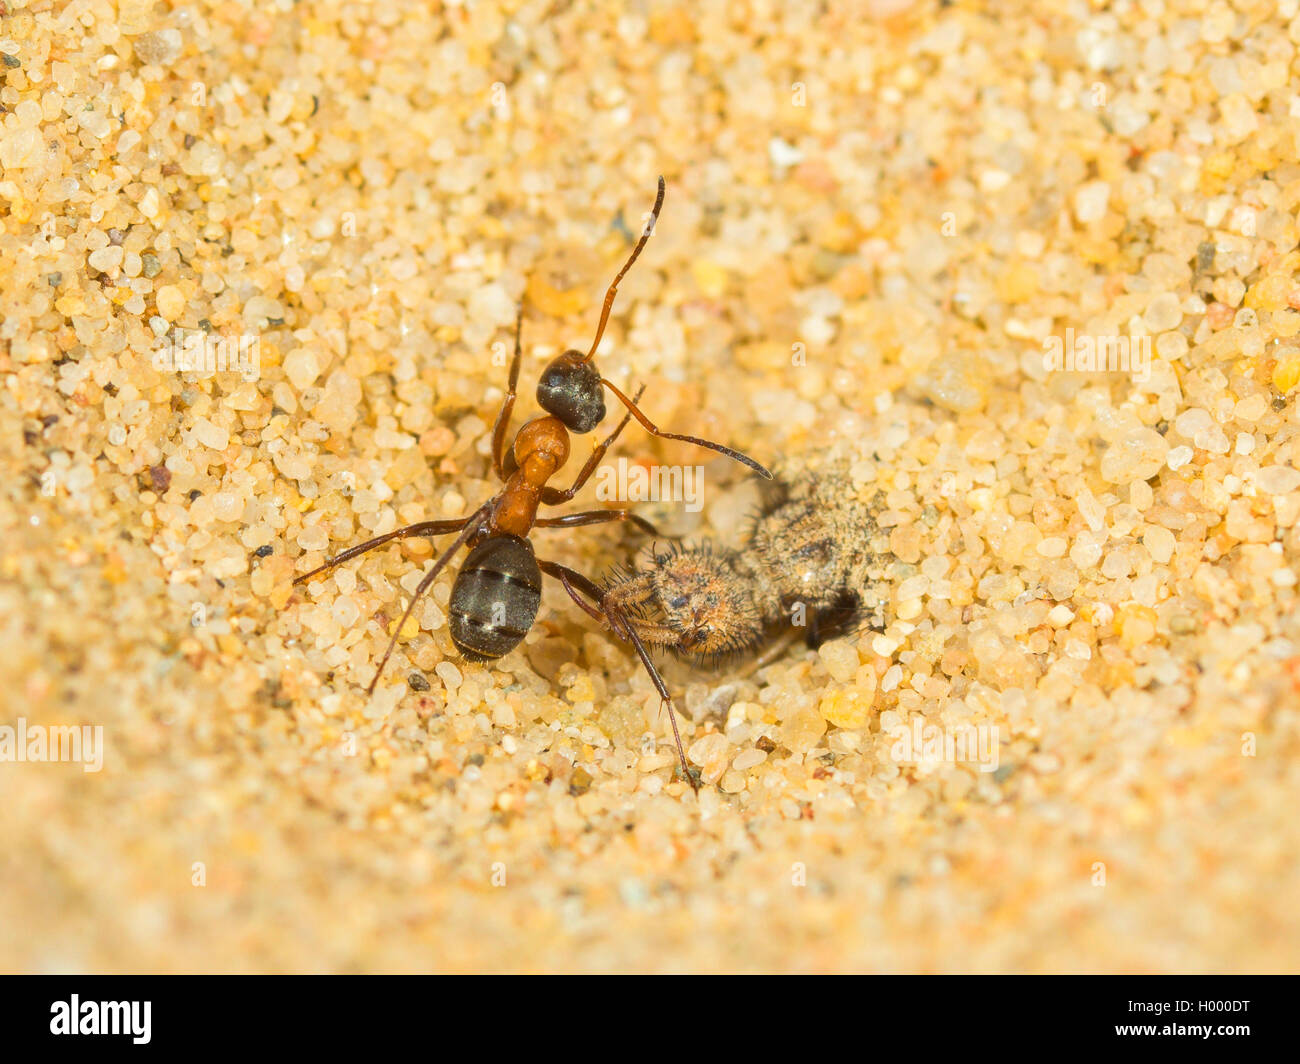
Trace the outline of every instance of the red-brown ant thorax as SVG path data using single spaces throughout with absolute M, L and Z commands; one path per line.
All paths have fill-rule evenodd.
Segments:
M 565 427 L 558 418 L 550 416 L 532 418 L 522 426 L 516 436 L 512 449 L 517 467 L 531 474 L 540 478 L 535 486 L 540 488 L 547 478 L 564 465 L 569 456 L 570 448 Z M 530 459 L 535 463 L 534 467 L 529 466 Z

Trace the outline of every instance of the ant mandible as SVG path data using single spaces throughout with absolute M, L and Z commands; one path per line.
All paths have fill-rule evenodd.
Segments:
M 532 418 L 519 429 L 508 451 L 505 445 L 516 396 L 521 360 L 522 305 L 516 318 L 515 345 L 507 388 L 492 434 L 493 467 L 504 488 L 467 517 L 412 524 L 354 546 L 293 581 L 296 586 L 393 540 L 460 533 L 417 585 L 366 691 L 371 695 L 416 604 L 461 547 L 470 549 L 454 581 L 449 602 L 449 626 L 453 643 L 466 659 L 480 662 L 498 659 L 514 649 L 532 627 L 539 609 L 543 573 L 559 580 L 571 598 L 590 614 L 608 622 L 615 633 L 631 642 L 668 709 L 683 774 L 697 788 L 696 781 L 689 771 L 668 692 L 633 625 L 589 578 L 560 564 L 536 558 L 529 536 L 534 528 L 568 528 L 626 519 L 653 535 L 654 527 L 626 510 L 593 510 L 540 519 L 537 508 L 569 502 L 591 477 L 606 452 L 633 417 L 653 436 L 685 442 L 726 455 L 771 480 L 770 471 L 738 450 L 700 438 L 659 430 L 636 405 L 645 387 L 630 398 L 600 374 L 592 359 L 602 339 L 618 286 L 652 235 L 665 195 L 665 181 L 660 176 L 656 201 L 637 245 L 607 291 L 595 337 L 586 355 L 571 348 L 551 361 L 540 375 L 536 395 L 545 415 Z M 569 435 L 590 433 L 607 415 L 602 388 L 607 388 L 627 409 L 615 430 L 595 447 L 570 487 L 561 490 L 548 484 L 570 457 Z

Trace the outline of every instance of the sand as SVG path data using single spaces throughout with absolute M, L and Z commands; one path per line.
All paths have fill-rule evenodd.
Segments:
M 202 3 L 6 2 L 0 22 L 0 698 L 0 969 L 8 971 L 1295 971 L 1299 966 L 1300 623 L 1297 619 L 1300 333 L 1298 3 L 963 4 L 685 5 Z M 798 474 L 838 461 L 854 499 L 874 512 L 881 623 L 811 650 L 796 641 L 763 663 L 664 664 L 702 792 L 678 777 L 665 713 L 633 654 L 550 585 L 526 644 L 490 667 L 458 662 L 446 628 L 450 574 L 417 609 L 373 698 L 364 689 L 433 548 L 407 540 L 294 590 L 292 578 L 368 535 L 468 512 L 495 492 L 488 454 L 518 302 L 525 303 L 522 417 L 546 359 L 590 342 L 604 289 L 628 251 L 662 172 L 668 194 L 654 238 L 622 286 L 598 362 L 661 425 L 728 443 Z M 740 466 L 630 429 L 616 452 L 635 464 L 702 466 L 701 506 L 649 502 L 636 510 L 689 540 L 738 545 L 757 488 Z M 534 533 L 539 553 L 597 577 L 629 562 L 645 539 L 612 525 Z M 82 750 L 22 745 L 62 727 L 89 728 Z M 613 505 L 588 486 L 572 508 Z

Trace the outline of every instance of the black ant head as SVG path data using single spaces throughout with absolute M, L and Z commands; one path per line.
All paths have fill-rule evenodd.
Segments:
M 542 409 L 558 419 L 574 434 L 583 434 L 591 431 L 605 418 L 606 410 L 600 374 L 593 362 L 577 350 L 570 349 L 550 362 L 541 374 L 537 388 L 537 400 Z

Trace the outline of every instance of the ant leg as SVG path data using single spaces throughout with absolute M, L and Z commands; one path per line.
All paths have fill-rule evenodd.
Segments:
M 773 480 L 773 474 L 763 466 L 741 452 L 721 444 L 695 437 L 662 431 L 650 421 L 636 405 L 638 397 L 630 399 L 608 380 L 602 377 L 600 382 L 611 391 L 624 405 L 641 426 L 653 436 L 689 443 L 724 455 L 754 470 L 768 480 Z
M 697 777 L 689 768 L 676 719 L 674 703 L 665 683 L 653 663 L 636 629 L 629 620 L 608 604 L 604 594 L 596 584 L 584 575 L 557 563 L 539 560 L 539 566 L 543 572 L 558 579 L 572 599 L 594 618 L 607 621 L 613 631 L 631 643 L 661 698 L 661 709 L 666 705 L 683 775 L 690 783 L 697 795 L 700 789 Z M 600 603 L 600 608 L 591 607 L 580 598 L 580 594 Z
M 679 758 L 679 762 L 682 773 L 690 783 L 695 794 L 699 793 L 699 785 L 698 776 L 689 769 L 676 720 L 675 708 L 671 695 L 649 656 L 647 651 L 635 628 L 629 626 L 628 634 L 637 654 L 661 697 L 661 710 L 666 706 Z
M 620 639 L 630 641 L 627 631 L 628 625 L 635 625 L 637 632 L 645 642 L 658 647 L 673 648 L 680 642 L 680 632 L 666 624 L 629 616 L 625 609 L 611 601 L 609 591 L 604 591 L 583 575 L 556 563 L 539 560 L 539 566 L 543 571 L 560 580 L 574 602 L 594 619 L 609 626 Z M 586 594 L 601 604 L 600 609 L 591 605 L 573 588 L 575 582 L 580 584 Z
M 630 625 L 634 625 L 640 638 L 654 647 L 673 647 L 679 642 L 680 634 L 668 625 L 637 618 L 630 618 L 620 609 L 609 602 L 607 597 L 600 595 L 600 590 L 592 583 L 598 601 L 602 601 L 601 609 L 590 605 L 573 586 L 570 580 L 585 579 L 579 574 L 558 564 L 539 560 L 539 567 L 545 572 L 559 580 L 575 603 L 594 619 L 607 625 L 621 640 L 630 641 L 627 630 Z
M 477 527 L 477 519 L 489 511 L 491 503 L 480 508 L 476 513 L 466 520 L 459 536 L 443 553 L 432 568 L 425 575 L 418 584 L 406 609 L 403 613 L 394 630 L 384 654 L 367 689 L 367 696 L 372 694 L 402 631 L 416 604 L 454 555 L 473 534 Z
M 521 335 L 523 308 L 521 303 L 517 314 L 515 337 L 515 347 L 508 378 L 508 388 L 494 425 L 492 449 L 494 468 L 499 479 L 505 481 L 504 464 L 504 446 L 516 397 L 521 360 Z
M 460 530 L 474 518 L 470 517 L 439 521 L 431 521 L 416 523 L 372 539 L 348 549 L 309 572 L 295 578 L 292 583 L 296 585 L 306 582 L 317 575 L 393 540 L 419 536 L 437 536 Z
M 661 175 L 658 180 L 657 196 L 648 221 L 643 230 L 642 236 L 625 264 L 607 290 L 601 315 L 593 343 L 588 353 L 581 361 L 586 363 L 592 359 L 603 336 L 616 294 L 619 283 L 639 256 L 653 231 L 663 203 L 665 192 L 665 181 Z
M 576 527 L 616 521 L 629 521 L 651 536 L 658 537 L 659 533 L 652 524 L 626 510 L 594 510 L 563 515 L 558 517 L 538 519 L 535 523 L 535 527 Z
M 539 559 L 539 568 L 545 573 L 559 580 L 571 599 L 585 612 L 594 619 L 603 623 L 607 623 L 614 628 L 612 619 L 599 608 L 590 604 L 574 587 L 569 579 L 570 575 L 580 576 L 561 565 Z M 622 629 L 614 629 L 622 639 Z
M 572 486 L 567 489 L 548 487 L 543 489 L 541 500 L 545 505 L 555 505 L 570 501 L 590 478 L 608 450 L 627 426 L 632 415 L 628 412 L 622 419 L 611 434 L 607 437 L 594 449 L 581 469 Z M 643 385 L 637 390 L 637 399 L 645 391 Z

